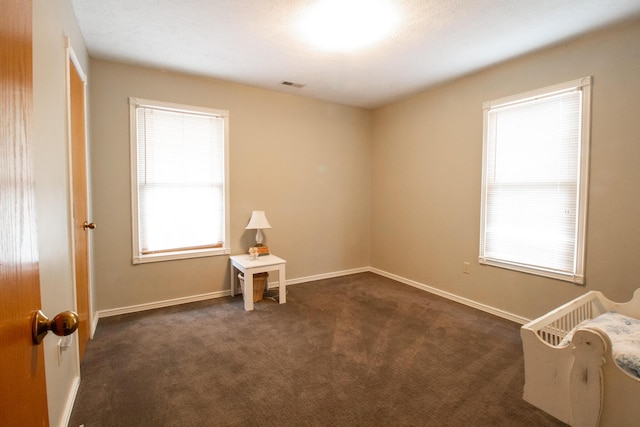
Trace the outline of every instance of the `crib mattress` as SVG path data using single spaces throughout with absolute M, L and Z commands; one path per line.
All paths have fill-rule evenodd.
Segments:
M 599 329 L 608 335 L 612 344 L 612 356 L 616 363 L 626 372 L 635 377 L 640 378 L 640 320 L 625 316 L 615 312 L 606 312 L 593 319 L 582 322 L 578 327 L 587 326 Z M 571 333 L 566 336 L 561 344 L 568 345 L 575 329 Z

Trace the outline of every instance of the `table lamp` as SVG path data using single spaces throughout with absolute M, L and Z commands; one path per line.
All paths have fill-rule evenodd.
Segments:
M 261 229 L 268 229 L 272 228 L 267 219 L 264 211 L 253 211 L 251 218 L 248 224 L 245 229 L 253 229 L 257 230 L 256 237 L 256 247 L 261 247 L 263 240 Z

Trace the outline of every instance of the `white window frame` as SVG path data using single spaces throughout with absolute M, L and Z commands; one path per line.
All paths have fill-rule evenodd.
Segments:
M 133 256 L 132 263 L 137 264 L 182 259 L 216 256 L 230 254 L 229 183 L 229 112 L 225 110 L 215 109 L 130 97 L 129 101 L 130 107 L 130 139 L 132 220 L 132 246 Z M 148 107 L 173 111 L 202 113 L 224 118 L 224 184 L 223 188 L 224 194 L 224 241 L 222 247 L 218 248 L 192 249 L 178 250 L 170 252 L 143 254 L 141 250 L 139 228 L 139 204 L 138 181 L 138 151 L 136 111 L 137 107 Z
M 589 167 L 590 121 L 591 90 L 592 80 L 590 76 L 547 87 L 483 103 L 483 158 L 482 173 L 481 219 L 479 263 L 483 264 L 548 277 L 584 285 L 586 227 Z M 487 198 L 486 194 L 488 186 L 487 167 L 488 122 L 491 109 L 527 102 L 570 91 L 582 91 L 582 96 L 579 151 L 576 226 L 576 239 L 574 251 L 574 264 L 573 271 L 560 271 L 542 267 L 523 264 L 504 259 L 494 259 L 485 255 L 485 227 L 487 223 Z

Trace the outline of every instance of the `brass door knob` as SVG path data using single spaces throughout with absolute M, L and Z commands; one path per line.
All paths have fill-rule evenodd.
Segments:
M 90 223 L 89 224 L 86 220 L 83 224 L 83 229 L 85 230 L 90 229 L 94 229 L 96 228 L 96 224 L 92 222 Z
M 65 311 L 60 313 L 50 320 L 43 314 L 41 310 L 39 310 L 33 314 L 32 329 L 32 336 L 34 344 L 40 344 L 50 329 L 55 335 L 62 336 L 69 335 L 77 330 L 79 323 L 79 319 L 78 314 L 72 311 Z

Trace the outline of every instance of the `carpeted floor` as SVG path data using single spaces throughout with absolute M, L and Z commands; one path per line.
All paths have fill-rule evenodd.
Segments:
M 266 300 L 257 304 L 254 312 L 244 312 L 241 297 L 220 299 L 101 319 L 93 340 L 89 344 L 81 367 L 82 379 L 69 426 L 510 426 L 561 426 L 565 425 L 523 401 L 523 360 L 519 325 L 371 273 L 288 286 L 287 304 L 280 305 Z

